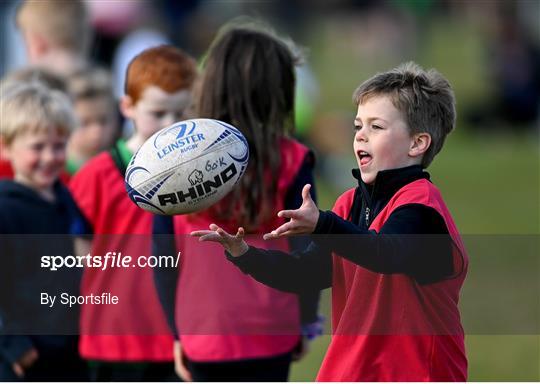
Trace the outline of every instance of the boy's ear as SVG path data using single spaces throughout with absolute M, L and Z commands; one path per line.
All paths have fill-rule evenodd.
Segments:
M 133 101 L 131 97 L 127 95 L 125 95 L 121 97 L 120 102 L 120 110 L 123 115 L 126 119 L 134 119 L 134 105 Z
M 0 160 L 10 160 L 10 153 L 9 146 L 7 145 L 2 137 L 0 137 Z
M 409 152 L 409 156 L 414 157 L 422 156 L 429 148 L 431 143 L 431 137 L 429 133 L 425 132 L 421 132 L 413 135 L 413 140 Z

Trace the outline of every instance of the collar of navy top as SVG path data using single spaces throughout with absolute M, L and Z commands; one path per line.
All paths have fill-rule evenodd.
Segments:
M 373 211 L 375 207 L 378 212 L 383 207 L 396 192 L 404 186 L 418 179 L 425 179 L 430 180 L 430 176 L 428 172 L 424 171 L 421 165 L 414 165 L 406 167 L 381 171 L 378 172 L 375 182 L 371 185 L 365 184 L 362 180 L 360 170 L 357 168 L 352 170 L 353 177 L 358 181 L 359 190 L 366 207 L 372 211 L 372 218 L 379 213 Z
M 60 203 L 59 198 L 53 202 L 45 200 L 38 192 L 31 188 L 18 182 L 11 180 L 0 180 L 0 198 L 9 199 L 18 199 L 32 205 L 38 204 L 39 205 L 55 205 Z M 58 179 L 53 186 L 53 190 L 56 197 L 64 197 L 65 192 L 61 182 Z

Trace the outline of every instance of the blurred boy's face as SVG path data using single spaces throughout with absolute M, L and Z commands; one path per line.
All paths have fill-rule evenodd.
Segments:
M 35 64 L 39 62 L 39 58 L 43 55 L 45 50 L 44 43 L 41 38 L 40 40 L 39 36 L 32 32 L 27 28 L 21 26 L 21 30 L 23 37 L 25 45 L 26 50 L 27 58 L 30 64 Z
M 118 120 L 113 102 L 106 96 L 92 97 L 94 98 L 81 99 L 75 103 L 75 111 L 79 121 L 79 125 L 70 138 L 70 156 L 74 156 L 84 159 L 88 159 L 94 156 L 98 153 L 109 148 L 114 144 L 114 140 L 118 131 Z
M 186 113 L 191 102 L 191 92 L 188 90 L 181 90 L 174 93 L 168 93 L 155 86 L 150 86 L 144 90 L 141 98 L 133 105 L 128 100 L 127 105 L 123 107 L 123 112 L 126 117 L 132 119 L 135 126 L 136 132 L 144 141 L 159 130 L 168 126 L 178 121 L 188 118 Z
M 411 149 L 414 143 L 414 139 L 410 134 L 405 120 L 402 114 L 393 104 L 388 96 L 372 96 L 358 106 L 357 115 L 354 122 L 356 131 L 353 143 L 354 151 L 361 174 L 362 180 L 367 184 L 373 184 L 379 171 L 404 167 L 420 163 L 421 157 L 411 155 Z
M 35 190 L 44 192 L 50 189 L 54 183 L 58 178 L 64 167 L 66 158 L 66 149 L 67 137 L 61 134 L 55 129 L 50 129 L 43 132 L 28 132 L 17 135 L 11 143 L 5 147 L 7 156 L 11 162 L 14 173 L 14 180 L 19 182 Z

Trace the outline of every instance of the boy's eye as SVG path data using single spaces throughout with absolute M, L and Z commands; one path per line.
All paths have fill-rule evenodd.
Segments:
M 356 131 L 354 132 L 361 130 L 362 126 L 357 125 L 353 125 L 353 131 Z
M 383 128 L 377 125 L 372 125 L 372 128 L 376 130 L 378 130 L 383 129 Z
M 32 144 L 30 148 L 34 151 L 42 151 L 44 148 L 44 144 L 42 143 L 34 143 L 36 144 Z
M 159 119 L 163 117 L 165 114 L 165 112 L 163 111 L 155 111 L 151 112 L 154 117 Z
M 66 143 L 64 142 L 56 142 L 53 147 L 54 151 L 63 151 L 65 149 Z

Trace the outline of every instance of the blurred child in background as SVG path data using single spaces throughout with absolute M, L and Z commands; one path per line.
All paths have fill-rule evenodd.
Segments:
M 69 98 L 59 91 L 50 89 L 38 82 L 11 82 L 1 87 L 0 108 L 2 115 L 0 122 L 0 131 L 6 157 L 11 161 L 15 179 L 0 181 L 0 233 L 4 236 L 2 240 L 2 267 L 0 271 L 1 290 L 0 303 L 0 381 L 26 380 L 31 381 L 75 381 L 88 379 L 86 368 L 77 351 L 77 336 L 73 336 L 78 328 L 78 309 L 60 305 L 53 307 L 40 305 L 39 298 L 43 292 L 52 294 L 67 292 L 73 295 L 78 295 L 80 280 L 80 270 L 67 268 L 53 272 L 39 268 L 41 255 L 74 255 L 74 243 L 69 234 L 84 227 L 84 220 L 69 192 L 59 181 L 59 177 L 65 166 L 67 140 L 75 125 L 75 119 Z M 33 329 L 39 331 L 26 336 Z M 43 329 L 50 333 L 43 336 Z
M 182 51 L 172 46 L 159 46 L 144 51 L 133 59 L 127 70 L 125 89 L 125 95 L 121 101 L 121 110 L 125 117 L 133 121 L 136 131 L 127 142 L 121 139 L 117 141 L 110 151 L 104 152 L 87 162 L 71 181 L 70 187 L 75 199 L 92 227 L 93 236 L 91 255 L 103 255 L 110 251 L 121 252 L 126 255 L 150 255 L 151 248 L 152 215 L 133 204 L 128 197 L 124 185 L 125 170 L 134 153 L 153 133 L 179 120 L 187 118 L 185 114 L 191 102 L 191 89 L 196 77 L 196 62 Z M 81 314 L 81 335 L 80 352 L 83 357 L 91 361 L 91 376 L 93 380 L 108 381 L 156 381 L 171 380 L 175 378 L 172 354 L 173 339 L 169 330 L 154 287 L 151 270 L 138 268 L 117 268 L 104 270 L 86 269 L 83 278 L 82 290 L 84 294 L 106 292 L 117 294 L 121 303 L 105 307 L 83 306 Z
M 119 113 L 113 92 L 111 75 L 104 69 L 98 68 L 88 68 L 71 75 L 68 79 L 68 91 L 73 100 L 78 122 L 77 128 L 73 133 L 68 144 L 67 172 L 71 175 L 75 174 L 83 164 L 100 152 L 111 148 L 120 135 Z
M 53 90 L 57 90 L 63 93 L 67 93 L 67 85 L 65 79 L 61 76 L 55 74 L 49 70 L 35 66 L 29 66 L 8 73 L 2 80 L 2 84 L 5 86 L 15 82 L 38 82 Z
M 245 136 L 251 149 L 248 169 L 233 191 L 210 209 L 190 215 L 154 217 L 154 237 L 159 254 L 176 254 L 179 249 L 182 255 L 178 272 L 155 268 L 156 285 L 170 322 L 179 337 L 175 344 L 175 361 L 177 373 L 186 381 L 287 381 L 291 360 L 301 354 L 302 344 L 300 324 L 317 324 L 318 289 L 303 295 L 303 306 L 299 307 L 299 297 L 262 286 L 242 273 L 224 259 L 219 248 L 201 247 L 195 239 L 179 235 L 172 244 L 162 234 L 187 235 L 193 230 L 215 222 L 230 229 L 243 224 L 250 234 L 265 231 L 284 222 L 274 216 L 279 209 L 299 207 L 298 197 L 304 183 L 313 183 L 314 156 L 309 149 L 290 138 L 294 128 L 295 66 L 297 59 L 289 46 L 270 31 L 254 25 L 237 26 L 233 24 L 223 29 L 210 47 L 204 62 L 204 74 L 199 85 L 195 108 L 197 117 L 217 119 L 235 125 Z M 293 245 L 284 240 L 280 245 L 284 251 Z
M 73 0 L 69 1 L 57 0 L 24 0 L 19 7 L 17 14 L 17 24 L 24 38 L 28 59 L 30 64 L 44 68 L 59 75 L 66 77 L 86 67 L 88 60 L 88 54 L 92 36 L 88 12 L 83 0 Z
M 63 78 L 52 73 L 45 69 L 37 67 L 28 67 L 8 73 L 2 80 L 2 87 L 5 89 L 13 83 L 17 83 L 21 82 L 28 83 L 39 83 L 50 89 L 59 91 L 65 94 L 66 90 L 66 84 Z M 11 164 L 5 155 L 5 151 L 3 149 L 3 141 L 0 136 L 0 179 L 5 178 L 9 179 L 13 177 L 13 172 Z M 66 183 L 70 176 L 65 172 L 61 172 L 60 178 Z

